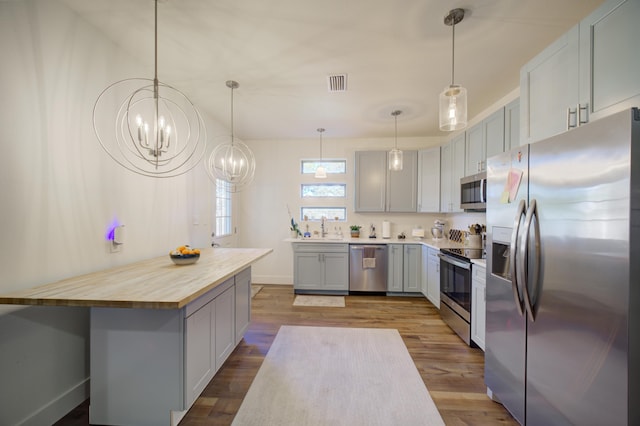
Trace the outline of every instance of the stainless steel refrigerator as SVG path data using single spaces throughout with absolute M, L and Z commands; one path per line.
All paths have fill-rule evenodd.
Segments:
M 593 122 L 549 139 L 523 146 L 488 160 L 487 215 L 487 281 L 485 379 L 489 395 L 503 404 L 522 425 L 640 425 L 640 113 L 634 108 Z

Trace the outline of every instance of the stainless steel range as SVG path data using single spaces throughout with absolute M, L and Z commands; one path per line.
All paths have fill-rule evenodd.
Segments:
M 454 248 L 440 250 L 440 295 L 441 299 L 440 314 L 442 318 L 468 345 L 475 346 L 471 339 L 471 297 L 472 293 L 471 284 L 471 260 L 484 258 L 484 250 L 480 248 L 476 249 L 466 248 L 462 249 Z

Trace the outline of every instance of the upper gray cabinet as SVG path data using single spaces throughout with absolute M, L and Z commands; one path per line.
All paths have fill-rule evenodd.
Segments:
M 387 165 L 387 151 L 355 151 L 355 212 L 417 212 L 418 151 L 403 151 L 403 169 L 399 171 L 389 171 Z
M 440 147 L 435 147 L 418 151 L 418 212 L 439 212 L 440 208 L 440 188 L 441 152 Z
M 521 117 L 520 144 L 535 142 L 629 107 L 640 105 L 640 56 L 636 52 L 635 42 L 640 38 L 640 3 L 636 0 L 609 0 L 580 23 L 549 46 L 521 69 Z
M 627 108 L 640 105 L 640 56 L 637 45 L 640 35 L 640 2 L 636 0 L 616 0 L 607 2 L 580 23 L 580 104 L 588 106 L 587 120 L 594 120 Z
M 504 121 L 505 126 L 504 130 L 505 134 L 504 147 L 505 152 L 515 147 L 519 146 L 520 134 L 520 100 L 519 98 L 512 101 L 504 107 Z
M 505 132 L 505 112 L 504 108 L 500 108 L 481 122 L 466 131 L 466 149 L 465 176 L 472 175 L 486 170 L 486 159 L 494 155 L 504 152 Z
M 465 134 L 464 132 L 452 138 L 446 145 L 441 146 L 441 178 L 440 183 L 441 187 L 440 200 L 440 212 L 463 212 L 460 208 L 461 193 L 460 192 L 460 180 L 465 174 Z

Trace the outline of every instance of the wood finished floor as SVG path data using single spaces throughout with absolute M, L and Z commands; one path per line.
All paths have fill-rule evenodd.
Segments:
M 493 402 L 487 397 L 483 379 L 484 367 L 484 353 L 479 349 L 469 347 L 442 322 L 438 312 L 432 304 L 423 298 L 372 296 L 346 296 L 346 308 L 292 307 L 294 296 L 291 286 L 266 285 L 252 300 L 252 322 L 244 338 L 212 380 L 180 424 L 181 426 L 230 425 L 281 325 L 301 325 L 394 328 L 398 329 L 446 425 L 518 425 L 502 405 Z M 88 425 L 88 400 L 58 422 L 58 426 Z

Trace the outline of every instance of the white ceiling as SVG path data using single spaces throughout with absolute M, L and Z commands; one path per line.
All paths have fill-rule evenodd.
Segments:
M 466 10 L 465 19 L 455 27 L 455 82 L 467 88 L 469 117 L 473 117 L 518 86 L 520 67 L 599 5 L 601 0 L 159 0 L 159 79 L 185 92 L 198 107 L 222 123 L 228 125 L 230 114 L 230 90 L 224 83 L 232 78 L 241 85 L 234 93 L 234 131 L 240 139 L 264 139 L 317 138 L 316 128 L 324 126 L 326 138 L 392 137 L 394 133 L 392 110 L 403 110 L 398 119 L 398 136 L 443 136 L 438 129 L 438 95 L 451 81 L 452 30 L 442 22 L 449 10 L 458 7 Z M 149 67 L 149 75 L 124 77 L 153 77 L 153 0 L 61 0 Z M 348 74 L 348 91 L 341 93 L 328 93 L 327 75 Z

